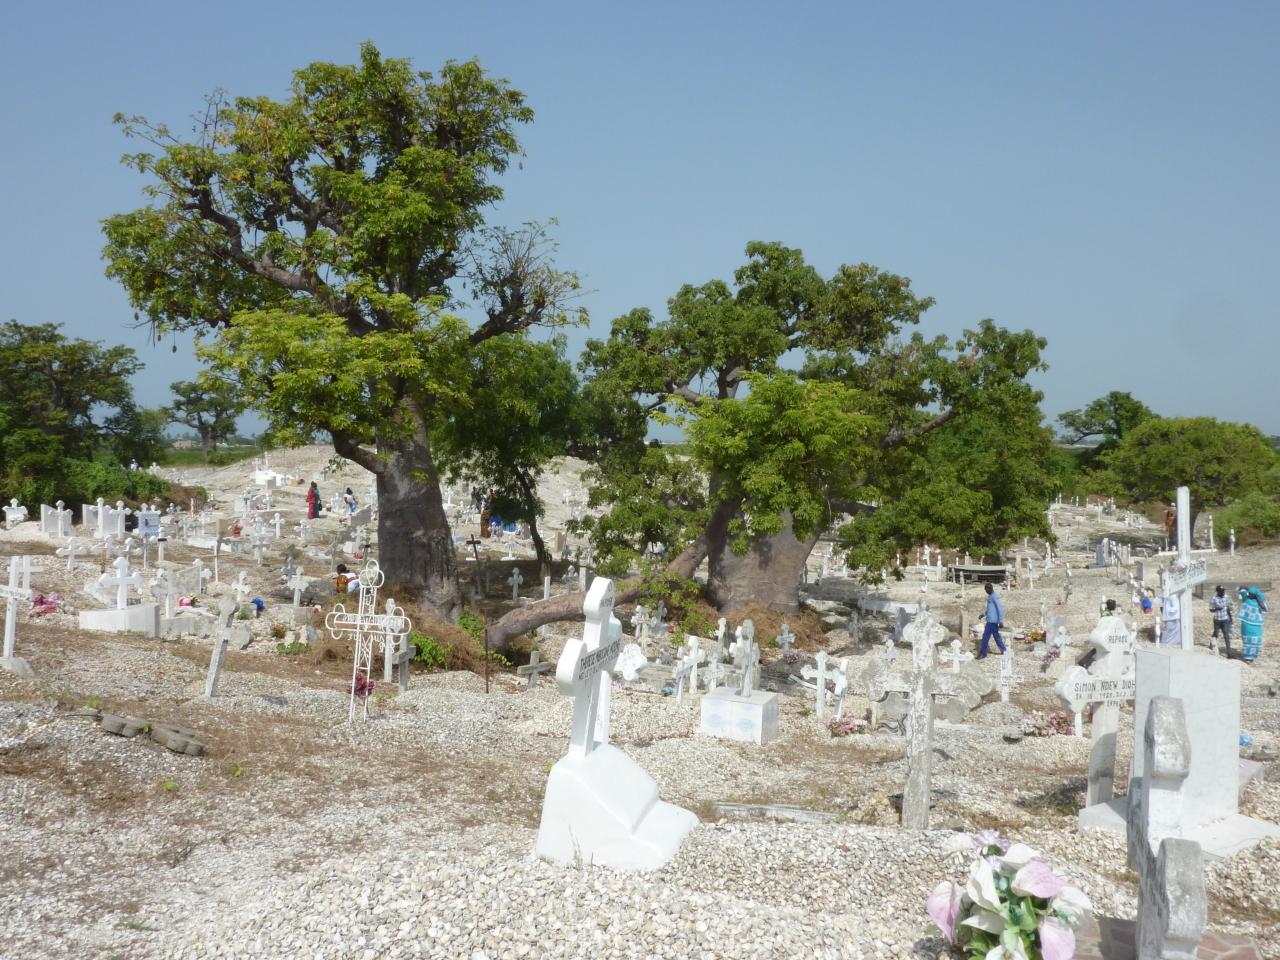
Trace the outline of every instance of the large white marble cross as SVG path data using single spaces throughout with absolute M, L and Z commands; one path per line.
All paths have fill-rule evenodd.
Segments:
M 584 758 L 598 746 L 607 744 L 610 701 L 611 669 L 621 650 L 622 643 L 621 624 L 613 614 L 615 591 L 613 583 L 609 578 L 597 577 L 592 582 L 583 606 L 585 621 L 582 639 L 567 641 L 557 665 L 556 678 L 561 693 L 575 698 L 569 755 Z
M 945 639 L 946 629 L 932 618 L 930 611 L 923 611 L 904 628 L 904 637 L 912 644 L 912 664 L 910 704 L 906 718 L 907 754 L 907 780 L 903 792 L 902 826 L 909 829 L 927 829 L 931 794 L 931 778 L 933 723 L 933 698 L 937 688 L 934 676 L 935 647 Z
M 12 557 L 9 563 L 9 581 L 7 586 L 0 584 L 0 597 L 6 598 L 6 607 L 3 646 L 3 655 L 6 659 L 13 657 L 16 633 L 17 602 L 31 600 L 33 595 L 32 590 L 20 582 L 24 569 L 27 565 L 22 562 L 25 558 L 29 563 L 30 558 L 22 557 Z
M 140 589 L 142 584 L 141 574 L 136 571 L 131 573 L 129 561 L 127 555 L 122 555 L 115 560 L 112 566 L 115 571 L 115 575 L 104 573 L 98 578 L 98 586 L 106 588 L 114 587 L 116 591 L 116 609 L 123 610 L 127 608 L 129 588 Z

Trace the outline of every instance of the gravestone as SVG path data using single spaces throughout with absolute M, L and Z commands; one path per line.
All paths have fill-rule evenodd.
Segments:
M 219 614 L 211 657 L 205 680 L 204 695 L 205 699 L 213 699 L 216 695 L 225 652 L 235 630 L 235 618 L 240 606 L 234 594 L 226 593 L 219 599 Z
M 130 589 L 141 590 L 141 573 L 131 570 L 127 555 L 120 555 L 112 565 L 113 572 L 102 574 L 97 581 L 98 589 L 115 592 L 114 606 L 100 610 L 82 610 L 79 614 L 80 629 L 122 632 L 138 632 L 153 638 L 159 635 L 160 620 L 159 605 L 153 602 L 133 604 L 128 603 Z
M 1194 960 L 1207 923 L 1207 900 L 1204 882 L 1204 860 L 1199 843 L 1179 837 L 1178 827 L 1184 803 L 1183 791 L 1196 756 L 1192 749 L 1182 702 L 1176 698 L 1153 697 L 1141 738 L 1145 775 L 1131 779 L 1127 812 L 1128 864 L 1139 876 L 1139 897 L 1137 921 L 1137 956 L 1146 960 Z
M 65 557 L 67 561 L 66 568 L 69 573 L 75 571 L 75 559 L 85 551 L 77 537 L 72 536 L 64 547 L 60 548 L 55 551 L 56 555 L 60 557 Z
M 1065 671 L 1054 688 L 1063 704 L 1074 713 L 1074 728 L 1076 736 L 1083 736 L 1083 709 L 1092 702 L 1091 741 L 1086 807 L 1078 816 L 1082 830 L 1091 827 L 1100 812 L 1097 807 L 1112 801 L 1117 736 L 1121 704 L 1134 699 L 1136 689 L 1135 660 L 1136 633 L 1119 616 L 1103 616 L 1090 635 L 1090 645 L 1097 654 L 1089 670 L 1076 665 Z
M 659 800 L 656 783 L 626 754 L 608 743 L 609 671 L 621 648 L 621 623 L 612 615 L 614 590 L 612 580 L 596 577 L 584 603 L 585 623 L 582 640 L 569 640 L 560 658 L 556 675 L 560 691 L 575 698 L 569 753 L 554 764 L 548 779 L 535 851 L 541 857 L 564 864 L 597 865 L 627 870 L 652 870 L 663 866 L 675 855 L 685 837 L 698 820 L 692 813 Z
M 3 507 L 3 511 L 5 515 L 5 525 L 6 529 L 12 530 L 19 524 L 26 521 L 28 517 L 28 510 L 15 499 L 11 499 L 9 505 Z
M 375 613 L 378 591 L 385 580 L 377 561 L 369 560 L 359 574 L 359 607 L 354 613 L 348 613 L 340 602 L 326 615 L 325 624 L 334 639 L 352 638 L 354 651 L 352 677 L 350 692 L 348 723 L 354 722 L 357 703 L 357 677 L 363 665 L 363 673 L 366 678 L 372 679 L 371 667 L 374 643 L 379 642 L 385 647 L 411 631 L 412 623 L 403 610 L 389 602 L 384 613 Z M 363 697 L 363 714 L 368 717 L 368 697 Z
M 949 649 L 945 649 L 939 654 L 939 658 L 950 664 L 952 674 L 960 673 L 961 664 L 975 659 L 975 655 L 971 652 L 964 651 L 962 642 L 958 637 L 951 641 Z
M 30 557 L 12 557 L 9 562 L 9 576 L 7 586 L 0 584 L 0 597 L 4 598 L 6 604 L 3 643 L 3 655 L 0 659 L 0 668 L 25 677 L 30 677 L 32 672 L 25 660 L 16 656 L 14 652 L 16 637 L 17 603 L 28 602 L 34 597 L 29 585 L 22 582 L 24 567 L 29 568 Z
M 402 695 L 408 691 L 409 671 L 409 664 L 413 659 L 415 651 L 414 646 L 411 642 L 408 634 L 401 637 L 395 660 L 397 671 L 398 692 Z
M 1017 685 L 1025 680 L 1024 676 L 1015 672 L 1013 646 L 1011 642 L 1001 656 L 1000 670 L 998 682 L 1000 693 L 1001 702 L 1007 703 L 1011 692 Z
M 544 673 L 549 672 L 554 664 L 540 661 L 540 652 L 535 648 L 530 655 L 530 659 L 528 664 L 517 668 L 516 673 L 527 678 L 527 689 L 531 690 L 536 687 L 539 676 Z
M 73 526 L 73 518 L 72 511 L 64 508 L 64 501 L 58 500 L 53 508 L 41 504 L 41 529 L 47 537 L 65 538 L 72 536 Z
M 1194 648 L 1194 624 L 1193 587 L 1207 579 L 1207 564 L 1203 558 L 1193 558 L 1191 552 L 1191 513 L 1189 489 L 1183 486 L 1177 488 L 1177 559 L 1162 573 L 1162 619 L 1165 623 L 1160 643 L 1179 645 L 1186 651 Z
M 512 603 L 519 603 L 519 589 L 523 582 L 523 576 L 518 567 L 513 569 L 510 577 L 507 582 L 512 588 Z
M 931 794 L 931 778 L 933 727 L 933 698 L 936 690 L 935 647 L 945 640 L 947 630 L 934 620 L 931 612 L 923 611 L 908 625 L 904 634 L 912 649 L 912 663 L 910 703 L 906 718 L 907 754 L 907 775 L 902 804 L 902 826 L 907 829 L 927 829 Z
M 826 651 L 819 651 L 815 656 L 815 665 L 806 665 L 801 672 L 801 676 L 812 683 L 815 691 L 815 707 L 814 712 L 817 719 L 822 720 L 825 713 L 827 697 L 827 684 L 831 683 L 833 688 L 832 692 L 836 698 L 837 704 L 834 716 L 842 716 L 844 695 L 847 689 L 848 669 L 848 658 L 842 658 L 832 670 L 827 669 L 828 655 Z
M 700 731 L 713 736 L 761 744 L 767 743 L 779 735 L 779 694 L 754 689 L 758 674 L 759 648 L 754 639 L 754 623 L 747 619 L 737 629 L 737 638 L 730 648 L 738 681 L 736 687 L 715 687 L 703 697 L 700 708 Z M 719 666 L 719 659 L 712 657 L 711 669 Z M 719 683 L 718 674 L 712 682 Z

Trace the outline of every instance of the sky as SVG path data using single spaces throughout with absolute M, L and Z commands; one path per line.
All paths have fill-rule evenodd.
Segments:
M 592 326 L 570 340 L 575 349 L 625 311 L 646 305 L 659 314 L 680 285 L 730 277 L 750 240 L 775 240 L 798 248 L 823 272 L 864 261 L 911 278 L 915 291 L 938 300 L 921 324 L 924 333 L 956 335 L 984 318 L 1046 336 L 1048 371 L 1035 377 L 1048 419 L 1113 390 L 1126 390 L 1164 416 L 1210 415 L 1280 433 L 1276 340 L 1280 311 L 1273 289 L 1280 248 L 1280 56 L 1280 3 L 806 3 L 802 2 L 472 3 L 84 3 L 11 5 L 0 38 L 0 319 L 62 323 L 68 335 L 135 346 L 147 367 L 136 379 L 138 399 L 149 407 L 169 401 L 169 384 L 198 370 L 187 338 L 152 343 L 117 284 L 103 275 L 101 219 L 142 205 L 143 178 L 118 163 L 129 145 L 111 119 L 118 110 L 184 128 L 208 91 L 283 97 L 293 69 L 317 60 L 354 63 L 363 39 L 425 71 L 471 56 L 527 94 L 537 120 L 523 129 L 524 161 L 503 179 L 507 197 L 487 215 L 496 224 L 556 218 L 560 265 L 583 276 Z

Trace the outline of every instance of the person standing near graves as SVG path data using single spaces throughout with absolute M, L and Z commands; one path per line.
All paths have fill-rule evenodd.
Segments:
M 984 589 L 987 595 L 987 603 L 984 615 L 985 625 L 981 641 L 980 650 L 977 659 L 984 659 L 988 654 L 988 648 L 990 639 L 994 638 L 999 650 L 1003 654 L 1006 649 L 999 631 L 1003 624 L 1004 607 L 992 584 L 988 582 L 984 584 Z
M 345 564 L 338 564 L 336 569 L 335 592 L 339 594 L 359 592 L 360 587 L 360 582 L 357 575 L 351 573 Z
M 1181 646 L 1180 602 L 1177 593 L 1166 592 L 1160 597 L 1161 613 L 1161 628 L 1159 640 L 1160 645 Z
M 308 519 L 315 519 L 319 517 L 321 499 L 317 483 L 313 480 L 311 483 L 306 496 L 307 512 Z
M 1240 603 L 1242 657 L 1245 662 L 1253 663 L 1260 653 L 1262 642 L 1263 615 L 1268 609 L 1265 597 L 1258 589 L 1250 587 L 1239 587 L 1238 592 Z
M 1225 596 L 1225 587 L 1218 585 L 1215 591 L 1215 596 L 1210 599 L 1209 607 L 1213 620 L 1213 632 L 1212 637 L 1216 640 L 1220 633 L 1223 638 L 1228 656 L 1230 655 L 1230 630 L 1232 618 L 1232 614 L 1229 600 Z

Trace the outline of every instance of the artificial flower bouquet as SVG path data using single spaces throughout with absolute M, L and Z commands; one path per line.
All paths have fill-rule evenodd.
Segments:
M 966 882 L 942 881 L 928 898 L 926 909 L 949 943 L 963 951 L 966 957 L 987 960 L 1070 960 L 1075 954 L 1074 929 L 1086 918 L 1092 906 L 1083 892 L 1068 885 L 1036 851 L 1022 843 L 1010 844 L 989 830 L 959 840 L 953 852 L 977 851 Z

